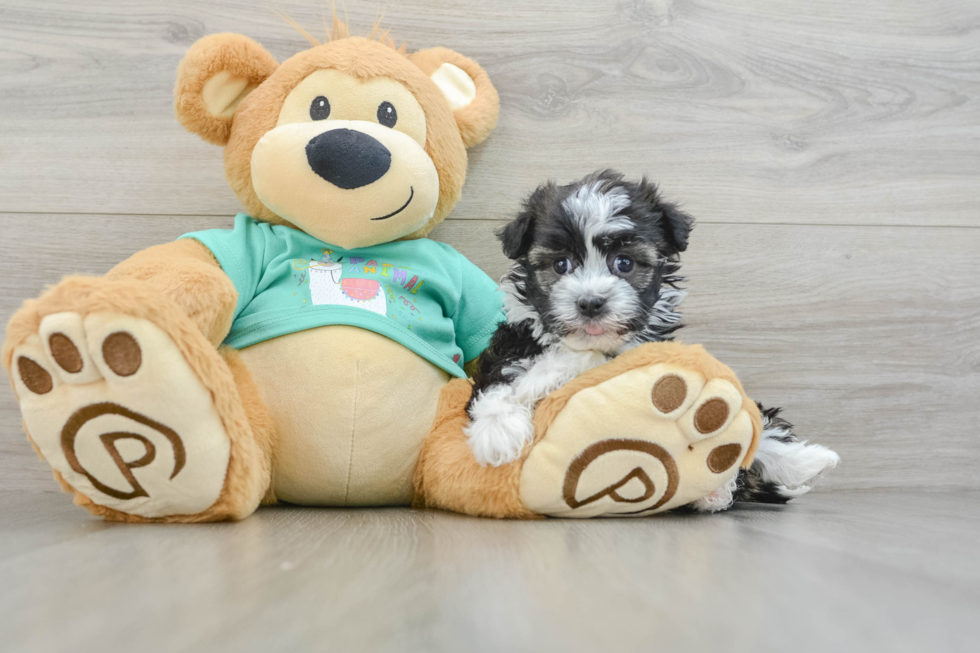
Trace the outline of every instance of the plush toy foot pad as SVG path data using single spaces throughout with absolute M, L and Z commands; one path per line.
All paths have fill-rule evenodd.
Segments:
M 171 338 L 150 321 L 120 314 L 62 312 L 44 316 L 38 332 L 28 337 L 13 352 L 12 371 L 26 429 L 46 460 L 70 485 L 97 504 L 129 514 L 145 517 L 200 513 L 216 502 L 222 490 L 230 455 L 230 442 L 212 400 L 212 395 L 198 379 Z
M 552 516 L 587 517 L 602 515 L 647 515 L 675 508 L 706 496 L 731 480 L 753 443 L 755 407 L 731 381 L 711 375 L 712 365 L 697 365 L 700 356 L 718 366 L 700 347 L 686 352 L 694 364 L 671 362 L 640 366 L 592 385 L 583 377 L 584 387 L 572 393 L 529 455 L 522 469 L 520 492 L 523 503 L 532 511 Z

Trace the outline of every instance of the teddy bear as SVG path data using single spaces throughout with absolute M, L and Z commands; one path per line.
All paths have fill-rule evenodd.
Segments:
M 470 370 L 503 317 L 498 284 L 451 247 L 425 237 L 459 201 L 467 172 L 467 150 L 487 139 L 497 120 L 499 97 L 484 69 L 464 55 L 439 47 L 407 54 L 380 31 L 367 38 L 348 35 L 342 23 L 331 38 L 278 63 L 258 42 L 240 34 L 207 35 L 191 47 L 177 69 L 175 115 L 187 130 L 224 149 L 225 177 L 244 207 L 231 228 L 196 232 L 137 253 L 101 277 L 67 277 L 13 315 L 1 355 L 20 406 L 28 439 L 75 503 L 108 520 L 135 522 L 196 522 L 246 518 L 263 503 L 339 506 L 415 505 L 499 518 L 654 514 L 688 504 L 731 482 L 739 468 L 750 465 L 761 433 L 761 415 L 732 372 L 699 347 L 670 343 L 646 344 L 580 376 L 543 400 L 535 410 L 535 435 L 518 460 L 498 466 L 478 465 L 464 437 Z

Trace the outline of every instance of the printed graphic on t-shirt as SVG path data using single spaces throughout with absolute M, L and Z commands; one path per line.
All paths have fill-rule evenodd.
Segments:
M 342 255 L 335 262 L 332 257 L 333 250 L 323 249 L 322 260 L 293 259 L 293 268 L 298 271 L 293 275 L 298 281 L 298 285 L 308 285 L 311 305 L 332 305 L 359 308 L 401 321 L 411 331 L 413 322 L 422 320 L 422 315 L 417 306 L 417 298 L 413 297 L 424 282 L 409 269 L 358 257 L 350 257 L 345 267 Z M 382 278 L 364 278 L 365 274 Z M 356 278 L 353 274 L 363 275 Z
M 311 300 L 314 305 L 339 305 L 365 309 L 385 316 L 387 301 L 381 290 L 380 282 L 371 279 L 343 278 L 343 264 L 336 262 L 323 262 L 311 261 L 309 269 Z

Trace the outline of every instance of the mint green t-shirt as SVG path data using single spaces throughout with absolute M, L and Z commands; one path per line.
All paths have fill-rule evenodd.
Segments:
M 186 234 L 182 237 L 198 240 L 212 252 L 239 292 L 233 323 L 224 344 L 239 349 L 289 333 L 327 325 L 348 325 L 367 329 L 394 340 L 452 375 L 466 378 L 462 366 L 483 352 L 503 315 L 503 299 L 492 279 L 448 245 L 427 239 L 400 241 L 351 250 L 329 245 L 297 229 L 259 222 L 244 214 L 238 214 L 233 229 L 215 229 Z

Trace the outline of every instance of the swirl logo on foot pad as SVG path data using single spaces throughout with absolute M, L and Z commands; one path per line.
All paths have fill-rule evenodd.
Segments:
M 179 473 L 186 463 L 186 453 L 183 443 L 175 431 L 141 414 L 113 402 L 103 402 L 82 407 L 73 413 L 65 424 L 61 434 L 61 446 L 68 463 L 74 471 L 85 476 L 100 492 L 117 499 L 124 500 L 150 496 L 133 475 L 132 470 L 149 465 L 156 457 L 156 446 L 147 438 L 140 434 L 119 431 L 101 434 L 100 439 L 109 455 L 115 463 L 123 477 L 131 485 L 131 490 L 126 492 L 110 487 L 96 478 L 84 468 L 75 452 L 75 440 L 80 429 L 91 420 L 107 415 L 117 415 L 127 418 L 152 429 L 163 435 L 171 444 L 173 448 L 174 468 L 170 476 L 171 481 Z M 141 443 L 146 452 L 140 458 L 126 462 L 115 444 L 121 440 L 133 440 Z
M 671 499 L 677 491 L 679 476 L 677 466 L 670 454 L 662 447 L 652 442 L 632 439 L 610 439 L 597 442 L 588 447 L 572 461 L 567 470 L 563 485 L 563 498 L 570 508 L 575 509 L 595 502 L 607 496 L 616 503 L 640 503 L 653 497 L 657 491 L 647 472 L 638 466 L 621 479 L 581 500 L 576 498 L 576 492 L 582 475 L 591 464 L 605 454 L 620 451 L 632 451 L 648 454 L 659 461 L 666 473 L 668 481 L 664 494 L 654 505 L 644 508 L 640 512 L 656 509 Z M 644 492 L 633 498 L 623 497 L 618 491 L 636 478 L 644 486 Z

